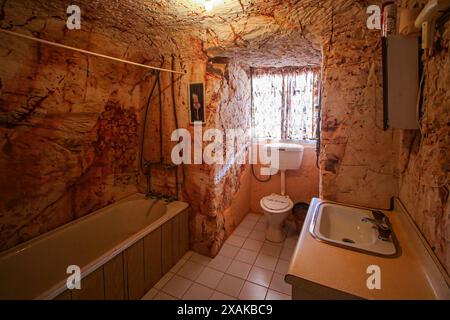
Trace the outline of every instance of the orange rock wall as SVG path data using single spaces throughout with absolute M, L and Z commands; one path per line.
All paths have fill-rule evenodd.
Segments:
M 78 0 L 83 10 L 82 31 L 68 31 L 65 27 L 67 1 L 12 1 L 5 1 L 0 12 L 0 27 L 139 62 L 170 68 L 173 53 L 177 70 L 187 70 L 187 75 L 176 79 L 175 97 L 180 126 L 192 130 L 188 120 L 187 87 L 190 82 L 206 83 L 207 119 L 204 129 L 248 128 L 250 115 L 248 66 L 318 65 L 322 59 L 324 87 L 320 171 L 320 195 L 326 199 L 381 208 L 388 208 L 390 197 L 399 195 L 443 263 L 449 269 L 448 130 L 449 126 L 448 23 L 445 27 L 438 51 L 425 60 L 425 100 L 426 112 L 421 124 L 423 134 L 398 130 L 382 131 L 381 53 L 379 32 L 366 29 L 367 5 L 381 1 L 324 1 L 306 0 L 299 2 L 272 0 L 257 2 L 226 2 L 222 14 L 203 14 L 194 4 L 180 0 L 153 2 L 134 0 Z M 143 114 L 155 77 L 142 69 L 0 35 L 0 250 L 27 240 L 104 206 L 134 192 L 146 190 L 145 178 L 138 168 Z M 251 177 L 248 166 L 234 164 L 230 166 L 192 165 L 184 168 L 185 180 L 180 181 L 180 197 L 192 205 L 190 222 L 192 247 L 201 253 L 213 255 L 249 208 Z M 159 133 L 163 128 L 163 158 L 168 162 L 172 143 L 168 141 L 174 126 L 169 74 L 162 73 L 163 126 L 159 126 L 158 97 L 152 97 L 144 149 L 145 157 L 153 161 L 160 160 Z M 174 172 L 152 168 L 152 191 L 175 194 Z M 397 4 L 412 6 L 417 1 L 403 0 Z M 242 155 L 247 153 L 248 142 L 241 146 Z
M 389 208 L 391 196 L 398 194 L 396 170 L 397 166 L 397 150 L 395 136 L 393 130 L 382 131 L 382 102 L 381 39 L 379 31 L 366 29 L 367 16 L 364 7 L 354 2 L 335 11 L 323 44 L 323 101 L 321 155 L 321 179 L 320 193 L 322 198 L 353 204 L 381 208 Z
M 137 191 L 138 163 L 138 145 L 141 120 L 140 112 L 147 98 L 152 77 L 147 70 L 82 54 L 0 34 L 0 198 L 0 250 L 7 249 L 103 207 Z M 144 55 L 128 48 L 129 44 L 107 36 L 100 30 L 88 25 L 80 31 L 68 32 L 64 20 L 56 17 L 58 12 L 65 17 L 65 10 L 53 10 L 55 17 L 49 17 L 45 11 L 33 10 L 33 2 L 8 1 L 3 5 L 1 25 L 15 31 L 114 56 L 126 57 L 130 60 L 152 64 L 159 64 L 158 50 L 149 45 Z
M 437 44 L 435 53 L 428 57 L 424 57 L 425 66 L 423 115 L 420 126 L 422 134 L 418 131 L 402 131 L 400 164 L 400 198 L 407 208 L 418 226 L 446 269 L 450 273 L 450 200 L 449 196 L 450 182 L 450 64 L 449 48 L 450 44 L 450 22 L 447 22 L 440 31 L 436 39 Z
M 229 165 L 217 165 L 198 164 L 184 165 L 179 169 L 179 198 L 191 204 L 190 230 L 192 249 L 207 255 L 215 255 L 226 238 L 249 211 L 249 165 L 238 164 L 237 160 Z M 189 123 L 187 92 L 189 83 L 205 83 L 206 122 L 202 129 L 203 134 L 207 129 L 218 129 L 225 133 L 229 129 L 242 129 L 245 134 L 244 144 L 237 147 L 242 158 L 248 154 L 250 122 L 250 82 L 247 72 L 230 59 L 209 59 L 198 50 L 192 60 L 182 59 L 188 73 L 175 85 L 175 97 L 179 128 L 188 129 L 194 140 L 194 126 Z M 160 128 L 159 117 L 159 100 L 156 92 L 149 117 L 149 128 L 146 137 L 144 152 L 145 158 L 157 163 L 160 158 L 159 132 Z M 171 89 L 162 92 L 163 110 L 163 158 L 165 163 L 171 163 L 170 155 L 175 142 L 170 142 L 170 136 L 175 128 L 172 106 L 172 96 Z M 152 167 L 151 192 L 176 195 L 175 178 L 175 169 L 168 170 L 156 165 Z M 145 175 L 140 174 L 139 190 L 144 193 L 147 187 Z M 170 75 L 162 74 L 162 87 L 169 87 L 171 80 Z M 209 143 L 204 141 L 202 145 L 204 149 Z M 192 44 L 198 43 L 195 39 L 191 39 Z
M 436 51 L 431 57 L 425 57 L 424 108 L 425 112 L 421 122 L 422 136 L 419 131 L 395 130 L 382 131 L 381 49 L 379 31 L 369 31 L 365 25 L 367 16 L 363 7 L 355 2 L 333 12 L 333 18 L 323 40 L 323 76 L 324 92 L 322 124 L 322 140 L 320 193 L 322 198 L 360 205 L 381 208 L 389 208 L 391 196 L 399 196 L 442 263 L 448 271 L 450 267 L 449 235 L 450 229 L 449 184 L 449 118 L 450 102 L 448 93 L 449 81 L 449 23 L 442 27 L 437 37 Z M 427 1 L 397 1 L 398 6 L 410 8 L 422 5 Z

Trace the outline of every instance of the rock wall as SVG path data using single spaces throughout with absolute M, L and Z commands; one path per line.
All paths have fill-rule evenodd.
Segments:
M 198 45 L 189 58 L 183 57 L 188 74 L 178 81 L 175 90 L 176 111 L 180 128 L 188 129 L 194 140 L 194 126 L 190 124 L 187 90 L 189 83 L 205 83 L 206 122 L 202 129 L 203 134 L 209 129 L 218 129 L 225 134 L 228 129 L 241 129 L 244 134 L 243 144 L 238 146 L 237 153 L 241 156 L 226 164 L 198 164 L 184 165 L 178 169 L 179 177 L 179 198 L 191 204 L 190 231 L 191 245 L 194 250 L 206 255 L 215 256 L 226 238 L 249 211 L 249 167 L 238 160 L 248 156 L 250 121 L 250 84 L 249 77 L 245 70 L 228 58 L 208 58 L 202 51 L 198 40 L 190 39 L 190 43 Z M 176 142 L 168 143 L 175 126 L 175 121 L 172 108 L 172 94 L 170 88 L 162 92 L 161 99 L 163 103 L 163 155 L 164 163 L 171 163 L 171 152 Z M 159 132 L 160 128 L 158 95 L 156 91 L 149 118 L 149 131 L 146 136 L 157 138 L 148 140 L 145 144 L 144 152 L 146 159 L 157 163 L 160 159 Z M 151 192 L 176 196 L 176 169 L 165 169 L 156 164 L 151 171 Z M 140 191 L 145 192 L 147 186 L 145 174 L 140 174 Z M 168 75 L 162 75 L 162 88 L 169 87 L 171 80 Z M 203 141 L 202 145 L 203 151 L 210 142 Z M 192 151 L 194 147 L 194 141 L 192 141 Z
M 436 49 L 432 55 L 423 57 L 424 62 L 423 115 L 420 122 L 420 131 L 402 131 L 400 165 L 400 198 L 407 208 L 418 226 L 446 269 L 450 273 L 450 202 L 449 198 L 450 176 L 450 60 L 449 52 L 450 40 L 450 22 L 447 22 L 439 31 L 436 37 Z
M 344 0 L 334 1 L 227 1 L 213 13 L 206 13 L 194 3 L 179 0 L 147 1 L 125 0 L 77 0 L 83 10 L 81 31 L 68 31 L 65 27 L 67 1 L 2 1 L 0 13 L 0 27 L 139 62 L 172 68 L 172 54 L 175 59 L 174 69 L 187 70 L 186 76 L 175 77 L 175 105 L 180 127 L 194 131 L 188 120 L 187 86 L 191 82 L 206 83 L 207 122 L 203 128 L 240 128 L 247 132 L 250 124 L 250 86 L 246 67 L 319 65 L 322 58 L 324 85 L 320 174 L 320 195 L 327 199 L 387 209 L 391 195 L 399 195 L 443 263 L 449 268 L 448 121 L 448 22 L 444 29 L 438 52 L 426 59 L 425 100 L 426 111 L 421 123 L 423 138 L 416 132 L 382 129 L 381 53 L 379 31 L 369 31 L 366 26 L 368 4 L 382 2 Z M 163 124 L 159 125 L 159 93 L 151 97 L 147 130 L 142 141 L 143 117 L 155 76 L 142 69 L 17 39 L 1 34 L 0 39 L 0 196 L 0 250 L 13 246 L 86 214 L 137 191 L 146 192 L 146 177 L 139 168 L 140 142 L 144 143 L 144 157 L 153 162 L 170 161 L 170 152 L 174 143 L 169 138 L 175 126 L 170 85 L 172 78 L 166 73 L 161 74 L 161 98 Z M 247 212 L 250 199 L 250 167 L 236 163 L 229 165 L 192 165 L 179 168 L 180 197 L 192 205 L 190 222 L 192 247 L 201 253 L 214 255 L 228 235 Z M 176 188 L 174 170 L 152 167 L 151 191 L 174 195 Z M 247 154 L 248 140 L 240 146 L 241 157 Z M 416 1 L 404 0 L 397 3 L 404 5 L 415 5 Z M 163 152 L 159 142 L 159 132 L 163 134 Z
M 0 34 L 0 147 L 0 250 L 4 250 L 62 225 L 136 192 L 139 131 L 141 123 L 141 109 L 146 101 L 152 76 L 148 74 L 148 70 L 119 63 Z M 159 64 L 159 51 L 153 46 L 134 38 L 127 42 L 87 23 L 78 31 L 67 31 L 65 24 L 65 6 L 52 8 L 51 12 L 43 10 L 31 1 L 5 1 L 2 6 L 1 27 L 29 35 L 40 36 L 46 39 L 140 62 Z M 148 49 L 138 52 L 133 49 L 132 44 Z
M 192 234 L 200 238 L 194 239 L 193 248 L 202 251 L 202 247 L 206 246 L 210 251 L 210 255 L 216 255 L 225 240 L 248 213 L 250 204 L 250 176 L 248 162 L 248 158 L 250 143 L 251 105 L 250 99 L 251 93 L 249 73 L 233 61 L 226 63 L 213 59 L 209 61 L 207 72 L 208 76 L 207 83 L 207 89 L 210 85 L 216 89 L 212 92 L 211 111 L 216 109 L 214 120 L 211 127 L 216 128 L 225 133 L 230 129 L 239 129 L 241 133 L 235 140 L 235 146 L 234 155 L 227 154 L 228 150 L 224 150 L 224 157 L 231 156 L 230 160 L 223 165 L 214 166 L 211 182 L 214 186 L 214 199 L 210 208 L 204 212 L 207 216 L 198 216 L 193 222 Z M 213 216 L 216 220 L 217 226 L 213 237 L 204 232 L 206 223 L 210 221 Z M 233 138 L 227 135 L 225 139 L 225 143 Z
M 424 57 L 425 68 L 424 97 L 424 115 L 421 121 L 421 131 L 394 130 L 382 131 L 381 51 L 379 31 L 369 31 L 365 25 L 367 17 L 364 4 L 354 2 L 340 7 L 332 13 L 329 25 L 324 31 L 323 62 L 324 105 L 322 127 L 321 178 L 321 197 L 328 199 L 372 207 L 388 208 L 391 196 L 399 196 L 418 226 L 448 272 L 450 265 L 449 235 L 450 230 L 449 181 L 449 105 L 449 29 L 448 22 L 440 29 L 436 51 L 431 57 Z M 419 8 L 427 1 L 410 1 L 397 1 L 398 7 Z
M 322 198 L 353 204 L 381 208 L 389 208 L 391 196 L 398 194 L 396 169 L 397 149 L 394 131 L 383 131 L 382 125 L 381 39 L 379 30 L 369 30 L 366 26 L 367 17 L 365 4 L 354 1 L 334 10 L 324 33 L 323 51 L 323 104 L 321 154 L 321 180 L 320 193 Z
M 146 177 L 140 167 L 140 143 L 144 144 L 144 156 L 148 161 L 170 163 L 170 152 L 175 143 L 170 141 L 170 136 L 175 127 L 175 120 L 172 108 L 171 74 L 162 72 L 160 91 L 156 90 L 149 96 L 157 78 L 147 70 L 11 37 L 1 34 L 0 103 L 0 131 L 2 151 L 0 155 L 1 193 L 0 216 L 0 250 L 9 248 L 94 211 L 138 191 L 147 192 Z M 195 31 L 189 37 L 185 32 L 164 27 L 165 9 L 160 7 L 160 23 L 155 23 L 151 14 L 144 16 L 138 15 L 140 4 L 131 2 L 113 2 L 109 7 L 98 1 L 79 1 L 82 12 L 82 30 L 69 32 L 65 27 L 67 3 L 49 0 L 37 3 L 32 1 L 6 1 L 2 6 L 1 27 L 72 46 L 151 65 L 186 70 L 188 74 L 174 77 L 175 107 L 180 127 L 192 130 L 188 118 L 187 88 L 190 82 L 202 82 L 206 83 L 207 122 L 204 128 L 242 128 L 246 134 L 249 129 L 249 79 L 245 71 L 229 58 L 208 58 Z M 179 170 L 180 199 L 188 201 L 192 205 L 191 227 L 192 247 L 201 253 L 215 255 L 225 238 L 248 211 L 249 176 L 248 166 L 235 163 L 228 166 L 191 165 Z M 174 171 L 152 165 L 151 191 L 174 196 L 176 187 Z M 150 104 L 147 130 L 142 137 L 145 111 Z M 248 141 L 248 136 L 240 150 L 242 157 L 247 154 Z M 161 102 L 163 124 L 159 123 L 159 98 Z M 163 142 L 162 153 L 159 139 L 161 130 Z M 121 12 L 132 12 L 129 17 Z

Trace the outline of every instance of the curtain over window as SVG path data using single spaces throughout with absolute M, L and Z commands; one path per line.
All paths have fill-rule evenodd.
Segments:
M 258 69 L 253 71 L 252 79 L 253 87 L 253 126 L 255 138 L 299 140 L 316 140 L 317 114 L 317 91 L 318 75 L 317 71 L 311 70 L 298 70 L 289 68 L 277 70 Z

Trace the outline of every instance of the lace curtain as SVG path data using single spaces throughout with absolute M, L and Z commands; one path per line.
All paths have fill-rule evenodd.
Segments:
M 317 101 L 317 72 L 310 70 L 293 70 L 289 69 L 275 70 L 268 70 L 261 69 L 253 71 L 253 120 L 254 138 L 261 138 L 299 140 L 312 140 L 316 139 L 317 113 L 316 107 Z

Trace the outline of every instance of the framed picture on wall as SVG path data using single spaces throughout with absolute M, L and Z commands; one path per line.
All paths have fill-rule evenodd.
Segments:
M 203 125 L 205 122 L 205 94 L 205 90 L 204 83 L 193 83 L 189 85 L 189 99 L 190 119 L 190 123 L 193 124 L 196 122 L 201 122 Z

